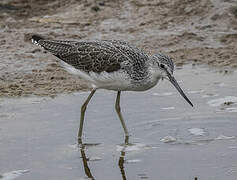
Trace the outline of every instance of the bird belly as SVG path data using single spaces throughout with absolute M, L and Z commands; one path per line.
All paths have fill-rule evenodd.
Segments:
M 98 88 L 112 90 L 119 91 L 123 91 L 131 89 L 130 86 L 131 86 L 129 78 L 127 74 L 121 71 L 109 72 L 109 73 L 104 71 L 104 72 L 99 73 L 93 72 L 92 71 L 88 73 L 81 70 L 75 68 L 67 63 L 63 62 L 64 61 L 59 61 L 61 66 L 68 72 L 71 74 L 76 75 L 87 81 L 91 86 L 93 88 Z
M 91 78 L 94 80 L 95 84 L 96 87 L 98 88 L 110 90 L 121 91 L 125 91 L 131 89 L 131 84 L 130 77 L 124 72 L 120 70 L 121 71 L 110 72 L 106 72 L 104 71 L 100 73 L 91 72 L 89 73 Z
M 77 69 L 70 65 L 62 61 L 59 61 L 61 66 L 64 67 L 65 70 L 71 74 L 76 75 L 87 81 L 91 86 L 92 88 L 103 89 L 119 91 L 144 91 L 149 89 L 155 86 L 157 83 L 159 79 L 153 79 L 145 80 L 141 82 L 133 82 L 127 73 L 121 70 L 112 72 L 106 72 L 104 71 L 100 73 L 92 72 L 92 71 L 88 73 L 81 70 Z

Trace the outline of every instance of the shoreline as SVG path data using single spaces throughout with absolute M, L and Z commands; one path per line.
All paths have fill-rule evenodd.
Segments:
M 31 95 L 44 95 L 53 96 L 60 93 L 65 93 L 78 91 L 87 89 L 86 83 L 76 77 L 69 74 L 56 64 L 56 58 L 28 41 L 30 34 L 39 34 L 50 39 L 76 40 L 80 41 L 89 40 L 116 39 L 125 40 L 133 44 L 142 49 L 149 54 L 153 54 L 160 52 L 169 55 L 174 59 L 174 63 L 179 67 L 185 64 L 205 64 L 211 67 L 224 69 L 222 70 L 237 69 L 237 6 L 232 2 L 212 2 L 207 0 L 195 1 L 190 1 L 190 3 L 185 3 L 181 0 L 169 0 L 164 3 L 158 3 L 154 0 L 141 2 L 136 0 L 120 1 L 116 2 L 108 0 L 99 3 L 95 1 L 87 1 L 79 2 L 75 0 L 66 1 L 63 4 L 56 0 L 48 2 L 32 0 L 31 2 L 20 0 L 3 0 L 0 4 L 0 9 L 2 13 L 0 16 L 0 43 L 1 47 L 0 54 L 0 97 L 9 97 Z M 37 6 L 38 12 L 34 11 Z

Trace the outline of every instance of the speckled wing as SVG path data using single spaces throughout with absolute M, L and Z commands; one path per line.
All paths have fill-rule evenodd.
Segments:
M 121 67 L 121 63 L 125 61 L 130 61 L 129 57 L 115 46 L 112 42 L 108 41 L 97 41 L 87 42 L 65 41 L 49 40 L 33 38 L 35 44 L 37 44 L 53 54 L 65 62 L 69 64 L 75 68 L 87 72 L 93 71 L 99 73 L 103 71 L 109 72 L 118 71 Z
M 131 78 L 136 81 L 138 80 L 138 81 L 144 77 L 147 76 L 148 71 L 147 70 L 147 63 L 145 63 L 149 60 L 149 56 L 143 51 L 132 45 L 127 42 L 118 40 L 108 40 L 105 42 L 109 42 L 112 43 L 115 48 L 117 49 L 127 57 L 129 62 L 129 68 L 127 72 L 129 75 L 130 73 Z
M 115 48 L 116 48 L 121 52 L 128 57 L 132 64 L 135 65 L 136 63 L 140 63 L 142 64 L 146 62 L 149 58 L 147 54 L 145 52 L 125 41 L 117 40 L 106 40 L 106 42 L 108 42 L 112 43 Z

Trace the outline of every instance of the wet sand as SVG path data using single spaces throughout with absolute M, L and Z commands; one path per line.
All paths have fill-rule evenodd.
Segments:
M 38 95 L 45 96 L 54 96 L 60 93 L 73 92 L 87 89 L 86 83 L 81 80 L 77 77 L 70 75 L 55 63 L 56 58 L 30 43 L 29 40 L 30 34 L 37 33 L 42 35 L 51 39 L 85 40 L 104 39 L 118 39 L 125 40 L 143 49 L 150 54 L 161 52 L 170 55 L 178 66 L 188 63 L 203 63 L 215 67 L 219 67 L 223 69 L 237 68 L 237 6 L 235 1 L 209 0 L 203 0 L 199 1 L 193 0 L 188 1 L 188 3 L 184 0 L 164 0 L 159 1 L 155 0 L 149 0 L 141 1 L 135 0 L 121 1 L 103 0 L 99 1 L 89 0 L 78 1 L 74 0 L 61 1 L 57 0 L 48 1 L 42 0 L 2 0 L 0 4 L 0 43 L 1 47 L 0 52 L 0 95 L 5 97 Z
M 236 70 L 228 74 L 204 67 L 187 65 L 182 69 L 176 69 L 176 78 L 194 104 L 194 108 L 190 107 L 176 91 L 171 84 L 165 81 L 149 91 L 141 93 L 123 92 L 121 98 L 121 106 L 131 137 L 129 146 L 123 146 L 123 130 L 114 109 L 114 105 L 116 94 L 111 91 L 98 91 L 93 98 L 87 110 L 83 136 L 83 142 L 87 144 L 84 149 L 77 148 L 76 140 L 80 111 L 80 107 L 88 94 L 87 92 L 60 95 L 53 98 L 47 97 L 9 98 L 2 98 L 0 102 L 0 170 L 2 175 L 11 175 L 13 171 L 17 171 L 19 175 L 18 180 L 47 179 L 53 180 L 78 179 L 87 179 L 88 176 L 95 179 L 112 179 L 116 180 L 123 179 L 160 179 L 164 180 L 177 179 L 193 179 L 197 177 L 201 180 L 234 180 L 237 176 L 237 95 Z

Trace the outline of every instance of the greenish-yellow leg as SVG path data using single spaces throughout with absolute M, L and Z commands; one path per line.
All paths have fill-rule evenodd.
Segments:
M 96 89 L 93 89 L 88 97 L 82 106 L 81 109 L 80 124 L 78 134 L 78 142 L 81 142 L 82 134 L 84 119 L 86 109 L 89 102 L 92 97 L 96 91 Z
M 121 113 L 120 103 L 120 99 L 121 91 L 118 91 L 115 105 L 115 108 L 120 120 L 125 133 L 125 144 L 129 144 L 128 143 L 129 136 L 128 131 L 125 124 L 123 117 Z

